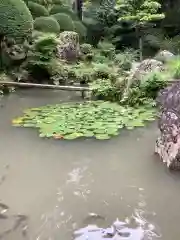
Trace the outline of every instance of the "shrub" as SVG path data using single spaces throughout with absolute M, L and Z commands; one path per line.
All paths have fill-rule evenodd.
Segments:
M 69 6 L 59 5 L 55 5 L 51 8 L 50 13 L 52 15 L 60 13 L 63 13 L 68 15 L 74 20 L 78 20 L 78 17 L 72 10 Z
M 36 18 L 34 22 L 34 29 L 38 31 L 44 32 L 55 33 L 59 33 L 60 31 L 60 27 L 58 23 L 55 18 L 49 17 L 38 17 L 40 18 Z
M 91 83 L 90 86 L 92 91 L 92 95 L 96 97 L 99 100 L 103 100 L 116 102 L 120 102 L 121 97 L 122 93 L 122 89 L 120 89 L 117 85 L 112 83 L 109 79 L 97 79 L 97 80 Z
M 162 73 L 158 72 L 152 72 L 146 76 L 139 82 L 137 82 L 131 86 L 128 90 L 128 94 L 127 94 L 125 103 L 131 106 L 135 106 L 142 105 L 148 103 L 153 105 L 154 104 L 155 104 L 153 100 L 155 100 L 160 90 L 166 87 L 168 83 L 169 78 L 169 74 L 165 73 L 167 72 Z
M 126 71 L 130 70 L 132 66 L 133 61 L 137 60 L 137 57 L 138 55 L 136 51 L 127 50 L 127 51 L 120 53 L 115 55 L 115 59 L 114 60 L 115 64 L 123 70 Z
M 28 3 L 28 7 L 34 19 L 35 18 L 43 16 L 48 16 L 49 14 L 47 9 L 43 6 L 37 3 L 30 1 Z
M 101 41 L 100 43 L 99 41 L 98 48 L 99 50 L 100 48 L 100 53 L 106 57 L 108 57 L 112 59 L 114 57 L 115 53 L 115 46 L 111 43 L 105 41 Z
M 81 53 L 86 54 L 91 54 L 93 49 L 92 50 L 92 45 L 85 43 L 83 44 L 81 44 L 80 47 Z
M 33 26 L 33 22 L 31 14 L 25 3 L 21 0 L 15 0 L 17 1 L 11 0 L 1 0 L 0 5 L 0 20 L 1 18 L 0 25 L 0 32 L 1 36 L 9 36 L 18 39 L 22 39 L 26 38 L 31 34 Z
M 168 61 L 167 67 L 167 71 L 171 74 L 172 78 L 176 79 L 180 79 L 180 58 L 179 56 L 177 57 L 169 62 Z
M 61 30 L 62 31 L 73 31 L 74 29 L 74 25 L 72 20 L 71 17 L 66 14 L 62 13 L 58 13 L 51 16 L 55 19 L 57 19 L 55 20 L 59 23 Z
M 32 77 L 40 82 L 45 79 L 42 78 L 50 78 L 50 74 L 52 66 L 51 62 L 54 58 L 55 60 L 57 42 L 56 37 L 56 35 L 47 33 L 38 37 L 30 47 L 28 54 L 27 60 L 24 64 L 24 68 L 29 72 Z
M 74 21 L 74 28 L 75 32 L 77 32 L 79 36 L 80 41 L 86 40 L 85 39 L 87 35 L 87 30 L 85 26 L 84 26 L 82 22 L 78 21 Z

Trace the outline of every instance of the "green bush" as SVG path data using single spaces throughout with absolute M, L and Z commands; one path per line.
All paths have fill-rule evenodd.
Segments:
M 71 17 L 66 14 L 62 13 L 58 13 L 51 16 L 55 19 L 57 19 L 55 20 L 59 23 L 61 30 L 62 31 L 73 31 L 74 29 L 74 25 L 72 20 Z
M 72 10 L 69 6 L 59 5 L 55 5 L 51 8 L 50 13 L 52 15 L 60 13 L 63 13 L 68 15 L 74 20 L 78 20 L 78 18 L 76 14 Z
M 92 45 L 85 43 L 81 44 L 80 47 L 81 53 L 86 55 L 87 54 L 92 54 L 93 51 L 91 50 L 93 50 Z
M 95 20 L 91 18 L 83 18 L 83 24 L 86 26 L 87 30 L 87 43 L 88 43 L 94 46 L 95 47 L 97 47 L 97 45 L 99 42 L 104 33 L 104 26 L 101 26 L 103 25 L 99 23 Z
M 79 36 L 80 41 L 86 40 L 85 39 L 87 35 L 87 30 L 85 26 L 84 26 L 82 22 L 78 21 L 74 21 L 74 28 L 75 32 L 77 32 Z
M 155 104 L 153 100 L 155 100 L 157 96 L 159 91 L 167 86 L 170 75 L 168 73 L 164 72 L 165 73 L 157 72 L 152 72 L 143 78 L 142 81 L 137 82 L 132 85 L 128 90 L 128 93 L 125 99 L 124 103 L 134 107 L 135 106 L 143 105 L 147 103 L 152 104 L 152 105 Z
M 30 1 L 28 3 L 28 7 L 34 19 L 38 17 L 44 16 L 48 16 L 49 14 L 47 9 L 43 6 L 37 3 Z
M 23 64 L 23 68 L 28 71 L 31 76 L 39 82 L 40 82 L 45 78 L 49 80 L 50 78 L 50 74 L 52 71 L 52 62 L 55 58 L 56 52 L 57 42 L 56 35 L 54 34 L 44 33 L 44 34 L 36 38 L 33 43 L 30 47 L 27 58 L 26 62 Z
M 60 27 L 57 21 L 52 17 L 38 17 L 40 18 L 36 18 L 34 22 L 34 29 L 38 31 L 44 32 L 55 33 L 59 33 L 60 31 Z
M 115 53 L 115 46 L 111 43 L 105 41 L 101 41 L 100 43 L 99 41 L 98 48 L 99 50 L 100 48 L 100 53 L 106 57 L 108 57 L 112 59 L 114 57 Z
M 22 39 L 26 38 L 31 34 L 33 26 L 33 20 L 30 12 L 25 3 L 21 0 L 15 0 L 17 1 L 11 0 L 1 0 L 0 3 L 0 20 L 1 18 L 0 25 L 0 32 L 1 36 L 9 36 L 18 39 Z
M 132 66 L 133 61 L 137 60 L 138 53 L 135 51 L 128 49 L 130 50 L 126 50 L 126 51 L 115 55 L 114 61 L 117 66 L 123 70 L 126 71 L 130 70 Z
M 176 58 L 168 62 L 166 67 L 168 72 L 169 72 L 172 77 L 172 78 L 176 79 L 180 79 L 180 56 L 177 56 Z
M 116 102 L 120 102 L 122 94 L 122 89 L 117 86 L 117 85 L 112 83 L 109 79 L 97 79 L 97 80 L 91 83 L 90 86 L 92 91 L 92 95 L 98 99 L 99 100 L 111 101 Z

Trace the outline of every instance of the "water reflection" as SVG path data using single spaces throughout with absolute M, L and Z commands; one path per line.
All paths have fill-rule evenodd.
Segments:
M 156 232 L 156 229 L 154 225 L 149 223 L 143 216 L 143 211 L 139 209 L 135 209 L 135 210 L 131 218 L 127 219 L 123 222 L 119 221 L 118 219 L 113 223 L 111 227 L 107 228 L 100 228 L 96 225 L 89 225 L 83 228 L 79 229 L 74 232 L 74 239 L 77 240 L 103 240 L 107 239 L 118 240 L 150 240 L 160 238 L 161 236 L 160 234 Z
M 172 175 L 164 169 L 161 162 L 154 159 L 152 155 L 157 132 L 156 124 L 145 128 L 129 132 L 125 131 L 118 137 L 107 142 L 93 141 L 95 140 L 65 142 L 42 139 L 38 138 L 36 131 L 29 129 L 19 129 L 11 127 L 11 120 L 16 116 L 21 114 L 23 109 L 59 102 L 63 99 L 68 102 L 68 92 L 46 92 L 34 91 L 18 92 L 4 99 L 4 107 L 0 109 L 0 131 L 3 138 L 0 145 L 1 160 L 0 164 L 0 202 L 6 206 L 0 206 L 0 236 L 5 240 L 62 240 L 75 239 L 79 236 L 72 235 L 76 231 L 93 225 L 101 229 L 111 229 L 111 225 L 116 218 L 126 223 L 125 235 L 120 237 L 129 238 L 128 228 L 137 239 L 142 230 L 147 239 L 155 239 L 161 237 L 156 223 L 160 224 L 163 235 L 163 240 L 178 239 L 180 214 L 177 210 L 179 206 L 179 193 L 180 181 L 179 175 Z M 1 173 L 8 161 L 10 168 Z M 157 217 L 153 212 L 157 212 Z
M 76 220 L 76 216 L 73 215 L 69 209 L 64 210 L 63 203 L 68 201 L 70 199 L 65 195 L 69 187 L 69 190 L 73 195 L 79 199 L 77 207 L 82 207 L 82 201 L 89 201 L 88 197 L 91 193 L 90 188 L 92 175 L 89 171 L 89 166 L 84 167 L 77 167 L 72 169 L 67 175 L 67 179 L 64 184 L 58 189 L 57 194 L 57 204 L 53 211 L 49 214 L 43 215 L 42 218 L 43 224 L 39 230 L 39 234 L 36 236 L 36 240 L 53 239 L 51 240 L 57 239 L 54 237 L 58 235 L 61 237 L 63 231 L 70 232 L 74 240 L 103 240 L 107 239 L 118 240 L 154 240 L 161 237 L 160 231 L 158 230 L 156 226 L 149 221 L 148 218 L 153 216 L 156 214 L 153 212 L 148 212 L 146 209 L 145 193 L 143 188 L 134 186 L 132 187 L 137 189 L 138 197 L 138 202 L 137 204 L 138 208 L 135 208 L 132 214 L 123 221 L 116 220 L 110 227 L 106 227 L 107 223 L 108 216 L 102 215 L 95 212 L 89 212 L 86 217 L 82 221 L 79 225 Z M 104 199 L 102 201 L 106 203 L 105 205 L 111 207 L 109 202 Z M 89 177 L 88 184 L 84 184 L 84 178 L 86 178 Z M 119 195 L 115 192 L 109 193 L 111 195 L 116 196 Z M 100 223 L 101 227 L 97 224 Z

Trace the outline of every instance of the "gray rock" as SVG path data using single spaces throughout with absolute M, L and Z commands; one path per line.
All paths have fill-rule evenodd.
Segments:
M 65 31 L 61 33 L 60 34 L 58 39 L 57 50 L 57 57 L 62 60 L 69 61 L 74 61 L 78 59 L 80 55 L 80 51 L 79 38 L 78 34 L 75 32 L 69 31 Z
M 132 69 L 131 76 L 132 79 L 141 81 L 144 77 L 153 72 L 159 72 L 164 70 L 163 63 L 154 59 L 146 59 L 142 61 L 142 62 Z
M 156 142 L 155 151 L 166 165 L 167 165 L 168 168 L 175 170 L 180 170 L 180 81 L 176 81 L 165 89 L 161 91 L 158 97 L 157 102 L 158 103 L 160 112 L 159 117 L 158 126 L 160 131 L 160 135 L 157 140 Z
M 166 50 L 162 50 L 164 51 L 160 51 L 155 57 L 155 59 L 164 63 L 166 63 L 176 57 L 175 56 L 173 53 L 172 53 Z

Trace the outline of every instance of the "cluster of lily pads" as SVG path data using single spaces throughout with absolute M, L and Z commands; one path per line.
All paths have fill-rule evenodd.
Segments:
M 131 129 L 135 127 L 140 127 L 145 125 L 145 121 L 150 121 L 154 120 L 156 112 L 152 107 L 146 106 L 135 108 L 128 107 L 119 105 L 115 103 L 100 101 L 89 101 L 91 102 L 77 103 L 68 103 L 64 104 L 48 105 L 41 107 L 28 109 L 24 111 L 24 115 L 13 120 L 12 123 L 15 126 L 38 128 L 40 137 L 52 137 L 56 139 L 75 139 L 80 137 L 84 137 L 88 138 L 93 137 L 100 140 L 108 139 L 119 134 L 120 129 L 124 128 Z

